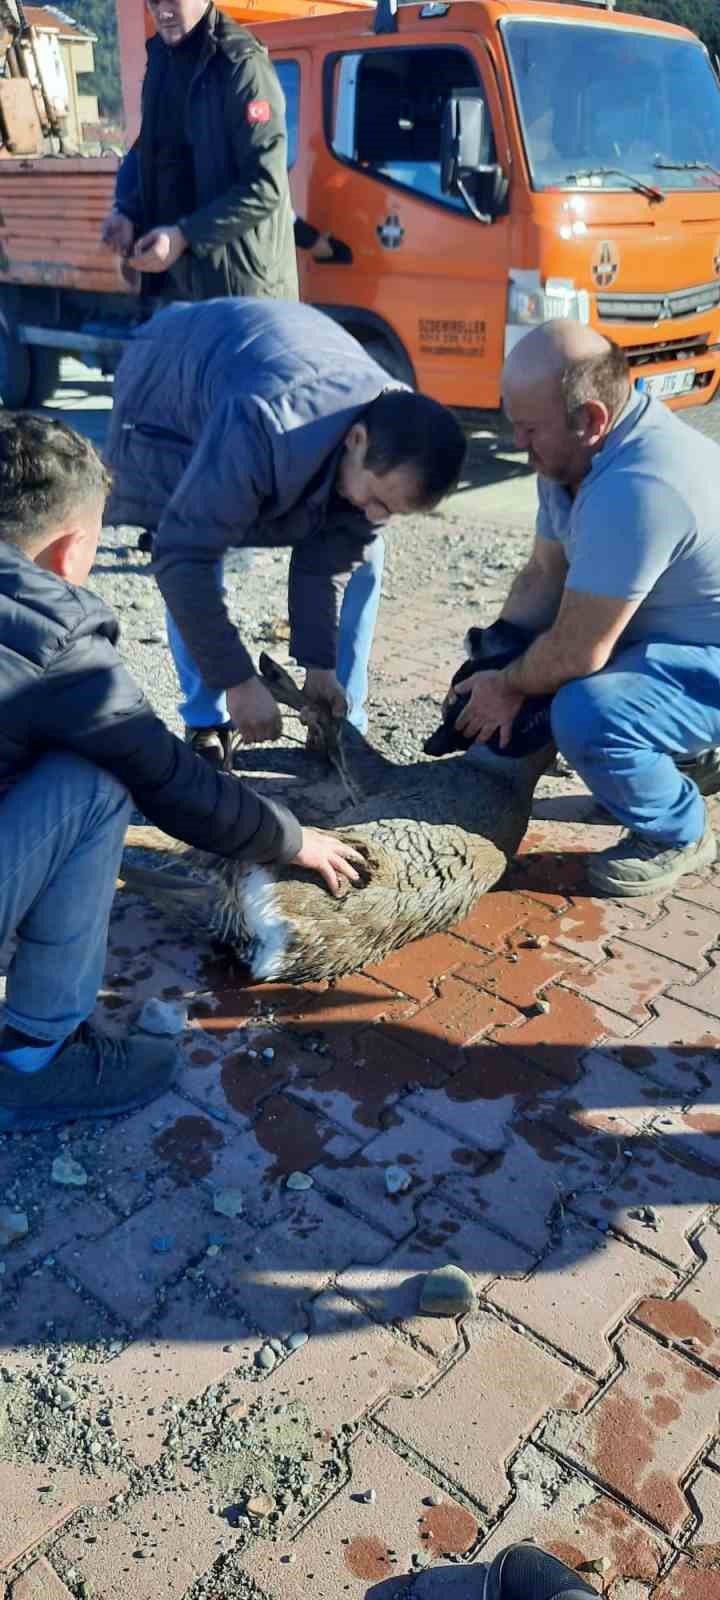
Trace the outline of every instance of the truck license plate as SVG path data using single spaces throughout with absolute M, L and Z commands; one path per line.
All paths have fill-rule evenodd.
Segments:
M 687 393 L 693 389 L 695 381 L 695 369 L 684 369 L 670 373 L 660 374 L 638 379 L 635 386 L 640 391 L 661 399 L 665 399 Z

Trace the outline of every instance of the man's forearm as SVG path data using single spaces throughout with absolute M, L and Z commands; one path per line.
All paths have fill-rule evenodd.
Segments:
M 550 627 L 556 617 L 563 589 L 558 588 L 557 581 L 541 572 L 531 563 L 522 568 L 515 578 L 500 613 L 500 619 L 537 631 Z
M 555 633 L 555 629 L 550 628 L 536 639 L 523 654 L 503 669 L 502 675 L 510 688 L 528 697 L 552 694 L 566 683 L 587 673 L 585 668 L 569 658 L 566 645 Z

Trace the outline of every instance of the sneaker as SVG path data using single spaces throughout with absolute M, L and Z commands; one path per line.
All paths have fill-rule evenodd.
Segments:
M 226 773 L 231 773 L 233 769 L 233 729 L 230 723 L 220 725 L 200 728 L 185 727 L 185 739 L 195 752 L 212 766 Z
M 647 895 L 672 889 L 683 875 L 701 870 L 713 862 L 717 855 L 717 840 L 707 819 L 702 839 L 694 843 L 680 847 L 664 846 L 632 831 L 617 845 L 589 859 L 587 868 L 589 881 L 594 890 L 616 897 L 631 897 Z
M 720 792 L 720 748 L 715 747 L 690 758 L 676 758 L 676 765 L 683 774 L 693 780 L 704 798 Z
M 140 1035 L 117 1039 L 101 1034 L 86 1022 L 71 1037 L 46 1068 L 32 1074 L 20 1073 L 0 1062 L 0 1131 L 32 1131 L 83 1119 L 103 1119 L 139 1108 L 170 1088 L 176 1071 L 177 1053 L 175 1042 L 164 1038 Z
M 482 1600 L 588 1600 L 598 1600 L 596 1591 L 588 1586 L 574 1571 L 559 1560 L 529 1542 L 510 1546 L 498 1555 L 486 1572 Z

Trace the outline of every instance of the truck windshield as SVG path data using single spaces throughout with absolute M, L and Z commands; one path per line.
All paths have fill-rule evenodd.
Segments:
M 637 180 L 666 191 L 720 189 L 717 167 L 720 148 L 720 89 L 703 46 L 690 40 L 601 24 L 509 19 L 501 24 L 534 189 L 627 189 Z

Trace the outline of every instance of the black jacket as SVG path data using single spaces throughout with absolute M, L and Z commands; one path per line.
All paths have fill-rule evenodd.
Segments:
M 47 750 L 70 750 L 112 773 L 130 792 L 142 813 L 170 835 L 208 851 L 257 863 L 291 860 L 301 846 L 301 828 L 286 808 L 262 799 L 235 778 L 220 775 L 172 734 L 155 714 L 115 650 L 119 628 L 113 613 L 91 591 L 73 586 L 40 568 L 16 548 L 0 541 L 0 791 L 5 790 Z
M 292 211 L 287 173 L 287 135 L 283 92 L 265 47 L 250 33 L 210 5 L 206 41 L 187 99 L 185 113 L 188 143 L 192 149 L 196 200 L 192 215 L 176 218 L 191 246 L 165 278 L 171 297 L 196 300 L 228 295 L 298 299 L 298 285 Z M 117 175 L 116 204 L 134 223 L 138 234 L 157 225 L 153 214 L 155 114 L 162 103 L 169 50 L 157 35 L 147 42 L 147 68 L 143 85 L 141 133 Z M 160 287 L 157 277 L 143 287 L 155 294 Z
M 383 391 L 399 387 L 350 334 L 328 317 L 307 305 L 244 298 L 170 307 L 141 326 L 126 349 L 115 378 L 113 411 L 106 456 L 115 477 L 105 522 L 156 528 L 155 569 L 162 594 L 207 685 L 224 690 L 250 678 L 252 661 L 227 613 L 219 567 L 220 559 L 229 548 L 291 546 L 289 597 L 291 653 L 302 666 L 328 669 L 335 666 L 337 617 L 345 580 L 377 532 L 362 513 L 334 493 L 339 458 L 346 432 Z

